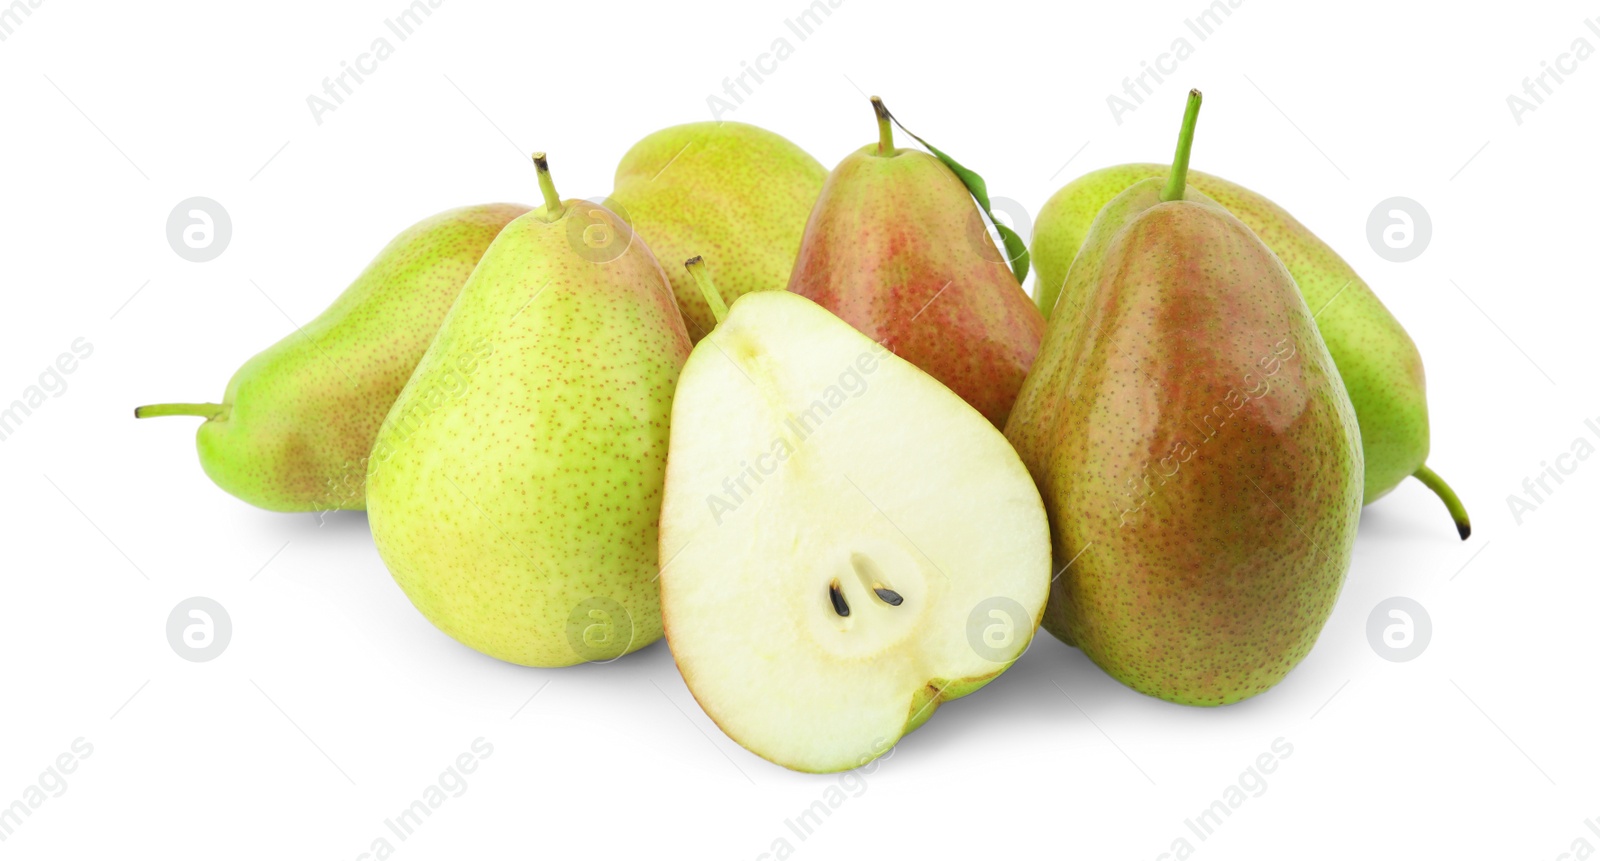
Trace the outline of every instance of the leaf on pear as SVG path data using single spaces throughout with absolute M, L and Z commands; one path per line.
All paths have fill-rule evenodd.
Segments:
M 993 215 L 985 181 L 980 175 L 964 166 L 942 151 L 908 129 L 890 112 L 889 116 L 896 126 L 923 146 L 953 172 L 963 183 L 989 220 L 1000 234 L 1015 277 L 1020 286 L 1025 280 L 1030 267 L 1030 257 L 1024 241 L 1013 229 L 999 222 Z

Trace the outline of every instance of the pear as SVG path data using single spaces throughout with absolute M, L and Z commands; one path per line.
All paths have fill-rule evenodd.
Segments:
M 662 607 L 669 645 L 689 689 L 710 717 L 735 741 L 774 763 L 809 773 L 853 769 L 880 755 L 929 718 L 940 703 L 975 691 L 1004 671 L 1030 643 L 1046 598 L 1050 566 L 1048 529 L 1038 491 L 1015 453 L 991 423 L 938 382 L 803 296 L 781 291 L 751 292 L 724 309 L 707 275 L 703 289 L 720 322 L 696 347 L 686 363 L 674 405 L 665 495 L 661 517 Z
M 366 461 L 379 427 L 485 250 L 506 224 L 529 210 L 524 205 L 499 203 L 453 209 L 421 221 L 394 238 L 324 313 L 242 365 L 227 384 L 221 403 L 168 403 L 138 407 L 135 417 L 203 416 L 196 438 L 202 469 L 220 488 L 249 503 L 273 511 L 298 512 L 364 508 Z
M 368 476 L 369 523 L 380 555 L 413 604 L 440 629 L 471 648 L 512 663 L 549 667 L 613 659 L 660 639 L 661 630 L 657 574 L 657 528 L 673 392 L 690 344 L 666 277 L 644 243 L 628 241 L 621 254 L 597 262 L 584 242 L 590 236 L 626 236 L 627 226 L 618 216 L 584 201 L 559 199 L 542 153 L 534 156 L 545 204 L 509 223 L 491 245 L 377 435 Z
M 1470 517 L 1451 487 L 1425 464 L 1429 451 L 1429 426 L 1423 365 L 1417 346 L 1373 291 L 1337 253 L 1281 207 L 1257 193 L 1223 179 L 1196 171 L 1188 174 L 1189 185 L 1212 198 L 1250 227 L 1286 265 L 1314 316 L 1318 329 L 1337 365 L 1361 424 L 1365 467 L 1364 504 L 1380 499 L 1408 476 L 1415 476 L 1443 499 L 1463 541 L 1470 535 Z M 1155 164 L 1126 164 L 1094 171 L 1062 187 L 1042 208 L 1034 231 L 1031 249 L 1038 276 L 1040 306 L 1048 316 L 1097 214 L 1112 199 L 1135 182 L 1167 175 L 1167 167 Z
M 1349 564 L 1361 504 L 1362 462 L 1359 426 L 1339 375 L 1289 272 L 1251 230 L 1216 202 L 1184 186 L 1199 94 L 1193 91 L 1170 177 L 1139 181 L 1113 199 L 1098 218 L 1067 279 L 1079 308 L 1060 303 L 1005 431 L 1042 490 L 1059 568 L 1043 623 L 1047 630 L 1079 648 L 1113 677 L 1146 694 L 1182 704 L 1217 705 L 1243 700 L 1276 684 L 1308 653 L 1333 607 Z M 1079 267 L 1092 267 L 1093 280 L 1080 288 Z
M 680 261 L 698 252 L 718 261 L 718 286 L 726 303 L 752 290 L 782 289 L 793 266 L 809 214 L 826 177 L 826 169 L 802 149 L 780 135 L 749 124 L 725 121 L 688 123 L 657 131 L 636 143 L 618 163 L 611 200 L 660 260 Z M 712 313 L 692 279 L 674 264 L 668 274 L 691 336 L 697 341 L 715 324 Z
M 829 176 L 809 220 L 788 289 L 813 300 L 948 386 L 998 427 L 1003 426 L 1017 392 L 1030 367 L 1044 328 L 1044 319 L 1015 278 L 1004 254 L 993 244 L 976 204 L 961 179 L 936 157 L 920 151 L 895 148 L 888 110 L 873 96 L 880 140 L 845 157 Z

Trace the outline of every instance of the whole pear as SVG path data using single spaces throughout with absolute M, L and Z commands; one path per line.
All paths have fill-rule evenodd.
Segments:
M 1314 315 L 1317 326 L 1338 368 L 1361 425 L 1365 466 L 1364 503 L 1374 502 L 1412 474 L 1438 494 L 1447 506 L 1463 540 L 1470 534 L 1470 517 L 1452 489 L 1425 465 L 1429 451 L 1430 433 L 1422 358 L 1412 339 L 1363 279 L 1330 247 L 1287 212 L 1263 196 L 1221 178 L 1195 171 L 1188 173 L 1188 185 L 1211 197 L 1253 230 L 1284 263 Z M 1039 305 L 1049 317 L 1069 272 L 1104 205 L 1137 181 L 1167 176 L 1168 167 L 1156 164 L 1127 164 L 1098 170 L 1077 179 L 1055 193 L 1041 210 L 1033 234 L 1030 254 L 1038 272 Z
M 343 293 L 320 316 L 243 364 L 228 383 L 221 403 L 170 403 L 138 407 L 136 418 L 179 415 L 204 417 L 196 438 L 202 469 L 220 488 L 249 503 L 272 511 L 297 512 L 364 508 L 366 461 L 379 427 L 485 250 L 506 224 L 529 210 L 524 205 L 499 203 L 453 209 L 420 221 L 393 239 Z
M 625 154 L 617 168 L 612 199 L 659 260 L 680 261 L 698 253 L 718 261 L 717 286 L 726 303 L 754 290 L 782 289 L 794 264 L 808 216 L 827 175 L 826 169 L 806 152 L 782 136 L 746 123 L 722 121 L 689 123 L 660 130 L 639 141 Z M 716 324 L 712 312 L 691 279 L 675 264 L 667 272 L 692 338 L 697 341 Z
M 1057 573 L 1043 622 L 1048 631 L 1078 647 L 1115 678 L 1146 694 L 1183 704 L 1220 705 L 1244 699 L 1275 685 L 1308 653 L 1333 607 L 1349 563 L 1361 504 L 1362 466 L 1359 426 L 1337 370 L 1288 271 L 1250 229 L 1210 198 L 1185 188 L 1183 180 L 1200 95 L 1193 92 L 1171 177 L 1137 182 L 1110 202 L 1093 227 L 1088 244 L 1099 255 L 1077 324 L 1059 308 L 1005 430 L 1040 488 L 1050 522 Z M 1073 270 L 1090 263 L 1081 253 Z
M 597 260 L 583 242 L 584 228 L 603 218 L 606 231 L 627 231 L 622 219 L 589 203 L 558 198 L 542 154 L 535 154 L 545 204 L 510 223 L 490 247 L 377 435 L 368 482 L 369 519 L 376 545 L 390 572 L 418 609 L 440 629 L 472 648 L 512 663 L 551 667 L 614 658 L 652 643 L 662 635 L 657 583 L 657 530 L 674 387 L 691 346 L 665 275 L 644 243 L 630 241 L 620 255 Z
M 873 98 L 881 138 L 844 158 L 829 176 L 811 214 L 787 289 L 817 303 L 942 382 L 1001 428 L 1035 356 L 1044 327 L 1044 318 L 1018 284 L 1005 257 L 992 241 L 976 204 L 957 174 L 929 153 L 894 147 L 889 115 L 879 98 Z

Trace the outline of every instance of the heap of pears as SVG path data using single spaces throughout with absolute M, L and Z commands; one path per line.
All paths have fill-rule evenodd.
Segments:
M 723 731 L 756 754 L 798 771 L 845 771 L 880 756 L 947 701 L 976 691 L 1020 658 L 1040 625 L 1134 689 L 1172 702 L 1222 706 L 1268 690 L 1306 656 L 1328 618 L 1348 569 L 1361 508 L 1413 475 L 1441 496 L 1465 539 L 1471 527 L 1459 499 L 1426 464 L 1429 432 L 1421 360 L 1405 331 L 1346 262 L 1290 215 L 1246 188 L 1188 169 L 1201 100 L 1191 91 L 1172 164 L 1107 167 L 1068 184 L 1046 203 L 1029 250 L 990 215 L 984 180 L 940 150 L 896 147 L 894 116 L 874 97 L 878 137 L 828 170 L 787 139 L 741 122 L 690 123 L 648 135 L 621 158 L 612 195 L 600 203 L 559 197 L 544 154 L 533 155 L 542 203 L 477 205 L 440 213 L 401 232 L 319 318 L 241 366 L 218 403 L 145 405 L 136 416 L 203 416 L 196 441 L 204 471 L 223 489 L 263 509 L 292 512 L 365 509 L 380 557 L 413 604 L 442 631 L 486 655 L 535 668 L 610 661 L 665 637 L 689 690 Z M 1034 299 L 1021 288 L 1031 261 L 1038 276 Z

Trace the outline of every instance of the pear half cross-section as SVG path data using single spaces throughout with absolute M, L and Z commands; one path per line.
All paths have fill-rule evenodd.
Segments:
M 1004 671 L 1026 649 L 1043 611 L 1050 575 L 1050 541 L 1040 496 L 1015 451 L 989 421 L 946 387 L 809 300 L 784 291 L 745 294 L 689 356 L 675 397 L 661 527 L 663 616 L 671 649 L 690 690 L 712 719 L 737 742 L 766 759 L 805 772 L 853 769 L 880 755 L 928 718 L 939 703 L 974 691 Z

